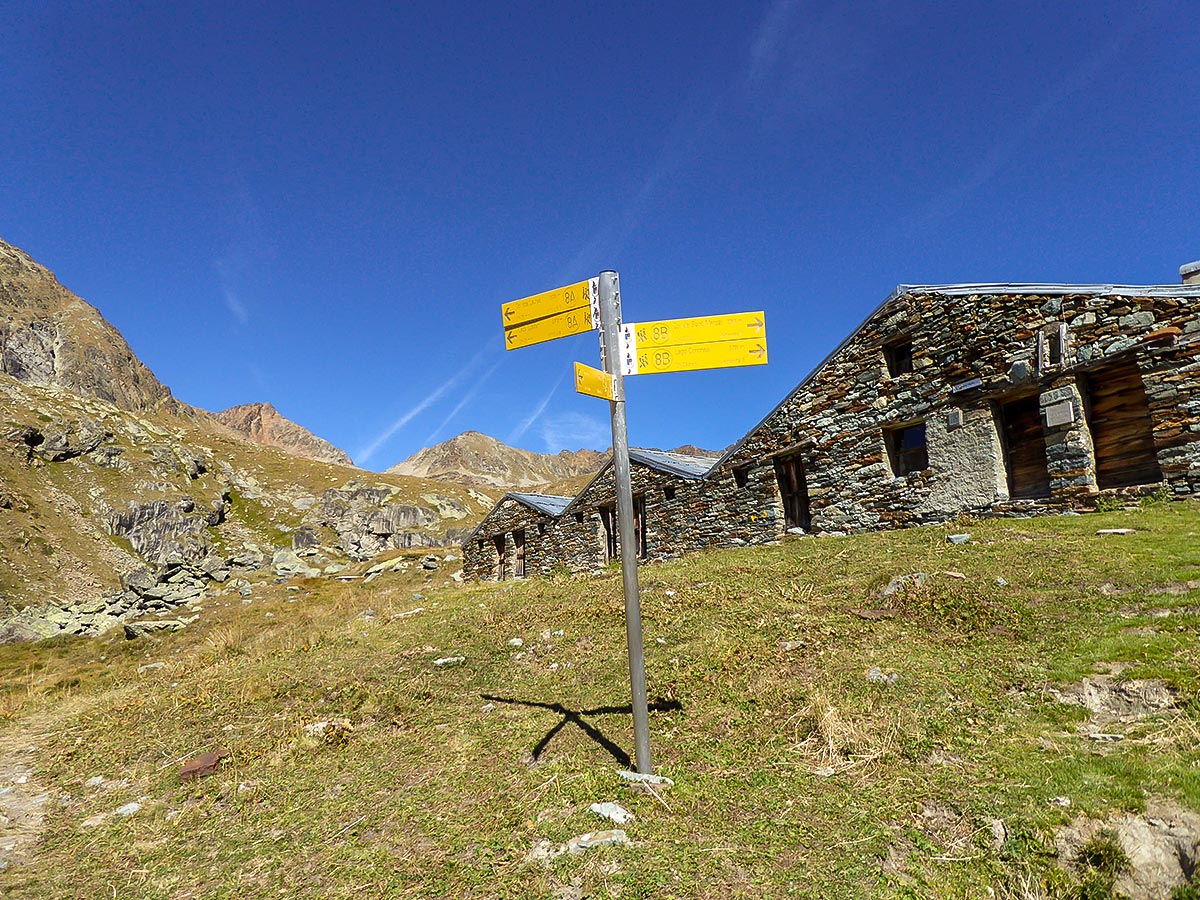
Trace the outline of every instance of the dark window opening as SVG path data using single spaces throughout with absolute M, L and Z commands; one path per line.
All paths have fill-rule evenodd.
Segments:
M 513 574 L 515 578 L 523 578 L 525 575 L 525 533 L 524 528 L 513 532 L 514 554 L 514 569 Z
M 1050 489 L 1045 442 L 1038 395 L 1034 394 L 1002 404 L 999 408 L 1006 474 L 1010 499 L 1032 499 L 1049 497 Z
M 749 478 L 750 466 L 741 466 L 733 469 L 733 477 L 737 488 L 743 488 L 747 486 Z
M 898 477 L 925 470 L 929 467 L 927 453 L 925 424 L 921 422 L 907 426 L 885 431 L 885 441 L 893 474 Z
M 583 523 L 584 519 L 584 513 L 575 513 L 575 519 L 576 523 Z
M 1092 438 L 1098 488 L 1104 489 L 1156 483 L 1162 480 L 1153 437 L 1153 427 L 1143 380 L 1135 364 L 1122 364 L 1106 367 L 1088 375 L 1084 384 L 1085 416 Z
M 896 341 L 884 345 L 883 350 L 889 376 L 894 377 L 904 374 L 913 372 L 913 365 L 912 342 L 908 339 Z
M 1052 367 L 1061 367 L 1063 360 L 1063 347 L 1062 332 L 1060 328 L 1046 334 L 1047 360 L 1048 365 Z
M 674 500 L 676 496 L 676 488 L 672 486 L 664 487 L 664 499 L 669 501 L 670 500 Z
M 805 467 L 799 454 L 774 460 L 774 467 L 784 509 L 785 523 L 786 528 L 799 528 L 810 531 L 811 523 L 809 500 Z
M 538 531 L 539 535 L 545 535 L 547 531 L 547 525 L 544 523 L 538 523 Z
M 501 534 L 493 537 L 493 542 L 497 555 L 495 571 L 495 576 L 498 581 L 504 580 L 505 574 L 505 536 Z

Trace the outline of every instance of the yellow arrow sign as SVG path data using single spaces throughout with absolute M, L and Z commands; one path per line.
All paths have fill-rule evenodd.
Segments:
M 505 329 L 505 346 L 508 351 L 592 330 L 595 327 L 591 307 L 581 307 L 550 317 L 538 319 L 528 323 Z
M 571 310 L 592 306 L 594 302 L 598 302 L 598 279 L 595 278 L 502 304 L 502 317 L 503 327 L 507 329 L 551 316 L 556 316 Z
M 576 392 L 583 394 L 611 401 L 615 398 L 613 376 L 605 372 L 588 366 L 579 362 L 574 362 Z
M 766 340 L 744 340 L 710 342 L 644 349 L 626 353 L 622 361 L 623 375 L 649 374 L 766 364 L 768 360 Z
M 624 324 L 622 330 L 627 346 L 631 339 L 636 341 L 636 349 L 640 351 L 650 348 L 750 339 L 765 339 L 765 314 L 761 311 L 753 312 Z

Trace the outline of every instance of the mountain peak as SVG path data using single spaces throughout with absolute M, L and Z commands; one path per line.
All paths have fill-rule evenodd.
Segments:
M 170 392 L 136 356 L 119 332 L 92 306 L 61 285 L 52 272 L 12 245 L 0 241 L 0 371 L 25 383 L 41 387 L 59 387 L 81 395 L 99 398 L 127 411 L 146 411 L 174 402 Z
M 295 456 L 352 467 L 353 462 L 345 452 L 280 414 L 270 402 L 258 402 L 239 405 L 211 415 L 220 423 L 246 436 L 259 445 L 277 448 Z
M 542 454 L 509 446 L 491 436 L 475 431 L 466 431 L 446 441 L 422 450 L 388 469 L 389 473 L 456 482 L 462 484 L 507 489 L 522 489 L 541 486 L 597 471 L 607 455 L 595 450 L 562 451 L 557 454 Z

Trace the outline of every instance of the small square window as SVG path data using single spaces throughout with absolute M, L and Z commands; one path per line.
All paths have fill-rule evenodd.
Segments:
M 923 471 L 929 467 L 926 440 L 925 424 L 921 422 L 907 426 L 885 431 L 885 441 L 892 470 L 895 476 L 900 477 L 911 473 Z
M 676 488 L 673 486 L 669 486 L 664 488 L 664 498 L 669 501 L 670 500 L 674 500 L 676 496 Z
M 743 488 L 747 486 L 749 478 L 750 466 L 741 466 L 733 469 L 733 476 L 737 488 Z
M 538 523 L 538 532 L 540 536 L 546 534 L 547 529 L 547 525 L 544 523 Z
M 584 513 L 575 513 L 575 519 L 576 523 L 580 523 L 580 524 L 584 522 Z
M 913 364 L 912 343 L 910 339 L 899 340 L 884 345 L 883 350 L 889 376 L 894 378 L 900 375 L 913 372 Z

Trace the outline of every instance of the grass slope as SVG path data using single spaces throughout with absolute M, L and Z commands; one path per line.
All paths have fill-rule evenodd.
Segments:
M 650 693 L 664 710 L 650 715 L 657 769 L 677 783 L 654 794 L 633 792 L 614 775 L 632 741 L 626 677 L 620 573 L 461 587 L 420 571 L 387 575 L 368 586 L 311 582 L 261 593 L 246 607 L 236 597 L 213 599 L 199 622 L 177 635 L 128 643 L 116 636 L 36 648 L 0 647 L 5 716 L 0 746 L 38 745 L 33 781 L 54 797 L 32 860 L 0 871 L 0 889 L 22 897 L 911 897 L 1068 896 L 1074 879 L 1055 864 L 1052 830 L 1082 813 L 1099 817 L 1161 796 L 1200 810 L 1200 590 L 1179 585 L 1200 579 L 1200 505 L 1178 503 L 1078 517 L 986 522 L 706 553 L 642 571 Z M 1162 678 L 1179 693 L 1176 708 L 1119 728 L 1125 740 L 1098 744 L 1079 732 L 1086 711 L 1057 703 L 1046 690 L 1125 663 L 1123 678 Z M 616 799 L 637 816 L 627 829 L 633 845 L 526 863 L 535 840 L 561 841 L 606 826 L 587 806 Z M 221 746 L 232 751 L 215 777 L 180 784 L 179 761 Z M 890 578 L 920 570 L 931 576 L 921 589 L 879 597 Z M 304 725 L 339 718 L 352 726 L 310 737 Z M 894 686 L 868 682 L 871 667 L 900 675 Z M 126 819 L 108 814 L 139 797 L 143 808 Z M 993 846 L 992 819 L 1007 826 L 1003 847 Z M 969 530 L 971 543 L 950 546 L 946 534 Z M 1136 528 L 1126 536 L 1096 536 L 1103 527 Z

